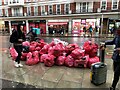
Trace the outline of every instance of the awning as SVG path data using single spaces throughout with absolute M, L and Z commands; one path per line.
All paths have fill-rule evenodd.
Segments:
M 67 22 L 48 22 L 48 25 L 62 25 L 67 24 Z

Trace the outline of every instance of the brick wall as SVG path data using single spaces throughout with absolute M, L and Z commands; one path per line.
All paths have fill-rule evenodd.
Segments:
M 61 13 L 64 14 L 64 4 L 61 4 Z
M 34 8 L 35 7 L 31 6 L 31 15 L 34 16 Z
M 49 13 L 48 12 L 48 5 L 45 5 L 45 12 Z
M 27 15 L 27 7 L 23 7 L 23 14 L 25 14 L 26 13 Z
M 93 12 L 97 12 L 97 9 L 100 8 L 100 2 L 93 2 Z
M 112 2 L 107 2 L 107 10 L 110 11 L 111 10 Z
M 5 13 L 5 9 L 2 9 L 3 15 L 4 17 Z
M 118 8 L 120 12 L 120 0 L 119 1 Z
M 56 5 L 53 5 L 53 14 L 56 14 Z
M 11 8 L 8 8 L 8 12 L 9 16 L 12 16 Z
M 38 15 L 41 15 L 41 6 L 38 6 Z
M 75 13 L 76 9 L 76 3 L 70 3 L 70 10 L 73 12 L 71 13 Z

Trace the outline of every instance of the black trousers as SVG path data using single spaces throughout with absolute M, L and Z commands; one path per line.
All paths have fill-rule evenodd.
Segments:
M 116 86 L 119 80 L 120 74 L 120 62 L 113 62 L 114 73 L 114 77 L 112 85 L 113 88 L 116 88 Z
M 22 53 L 22 45 L 14 45 L 15 50 L 17 51 L 18 55 L 15 61 L 18 62 L 19 65 Z

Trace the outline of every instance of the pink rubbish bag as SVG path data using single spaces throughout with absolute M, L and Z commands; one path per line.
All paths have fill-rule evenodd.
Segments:
M 10 49 L 10 53 L 12 57 L 12 60 L 15 60 L 17 58 L 18 54 L 14 48 L 12 46 Z
M 55 57 L 52 55 L 50 55 L 48 54 L 44 61 L 44 65 L 50 67 L 52 67 L 54 64 L 55 63 L 54 60 Z
M 66 57 L 64 56 L 59 56 L 56 60 L 55 62 L 57 66 L 58 64 L 59 66 L 64 65 L 64 64 Z
M 74 60 L 72 56 L 70 55 L 68 55 L 65 60 L 65 65 L 69 67 L 72 67 L 74 64 Z
M 30 46 L 30 42 L 26 41 L 21 44 L 24 46 Z
M 100 61 L 99 57 L 95 56 L 96 57 L 89 58 L 88 63 L 88 68 L 91 68 L 91 66 L 93 63 L 100 62 Z

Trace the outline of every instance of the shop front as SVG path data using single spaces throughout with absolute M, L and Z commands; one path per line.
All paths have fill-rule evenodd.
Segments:
M 51 34 L 63 34 L 68 33 L 68 20 L 48 20 L 48 33 Z
M 72 34 L 84 34 L 83 28 L 85 27 L 88 32 L 88 30 L 91 25 L 94 31 L 97 24 L 98 27 L 100 24 L 99 25 L 100 21 L 97 19 L 76 19 L 72 21 Z
M 31 26 L 34 28 L 40 28 L 41 32 L 41 34 L 46 34 L 46 20 L 30 20 L 28 21 L 29 25 L 29 31 Z

